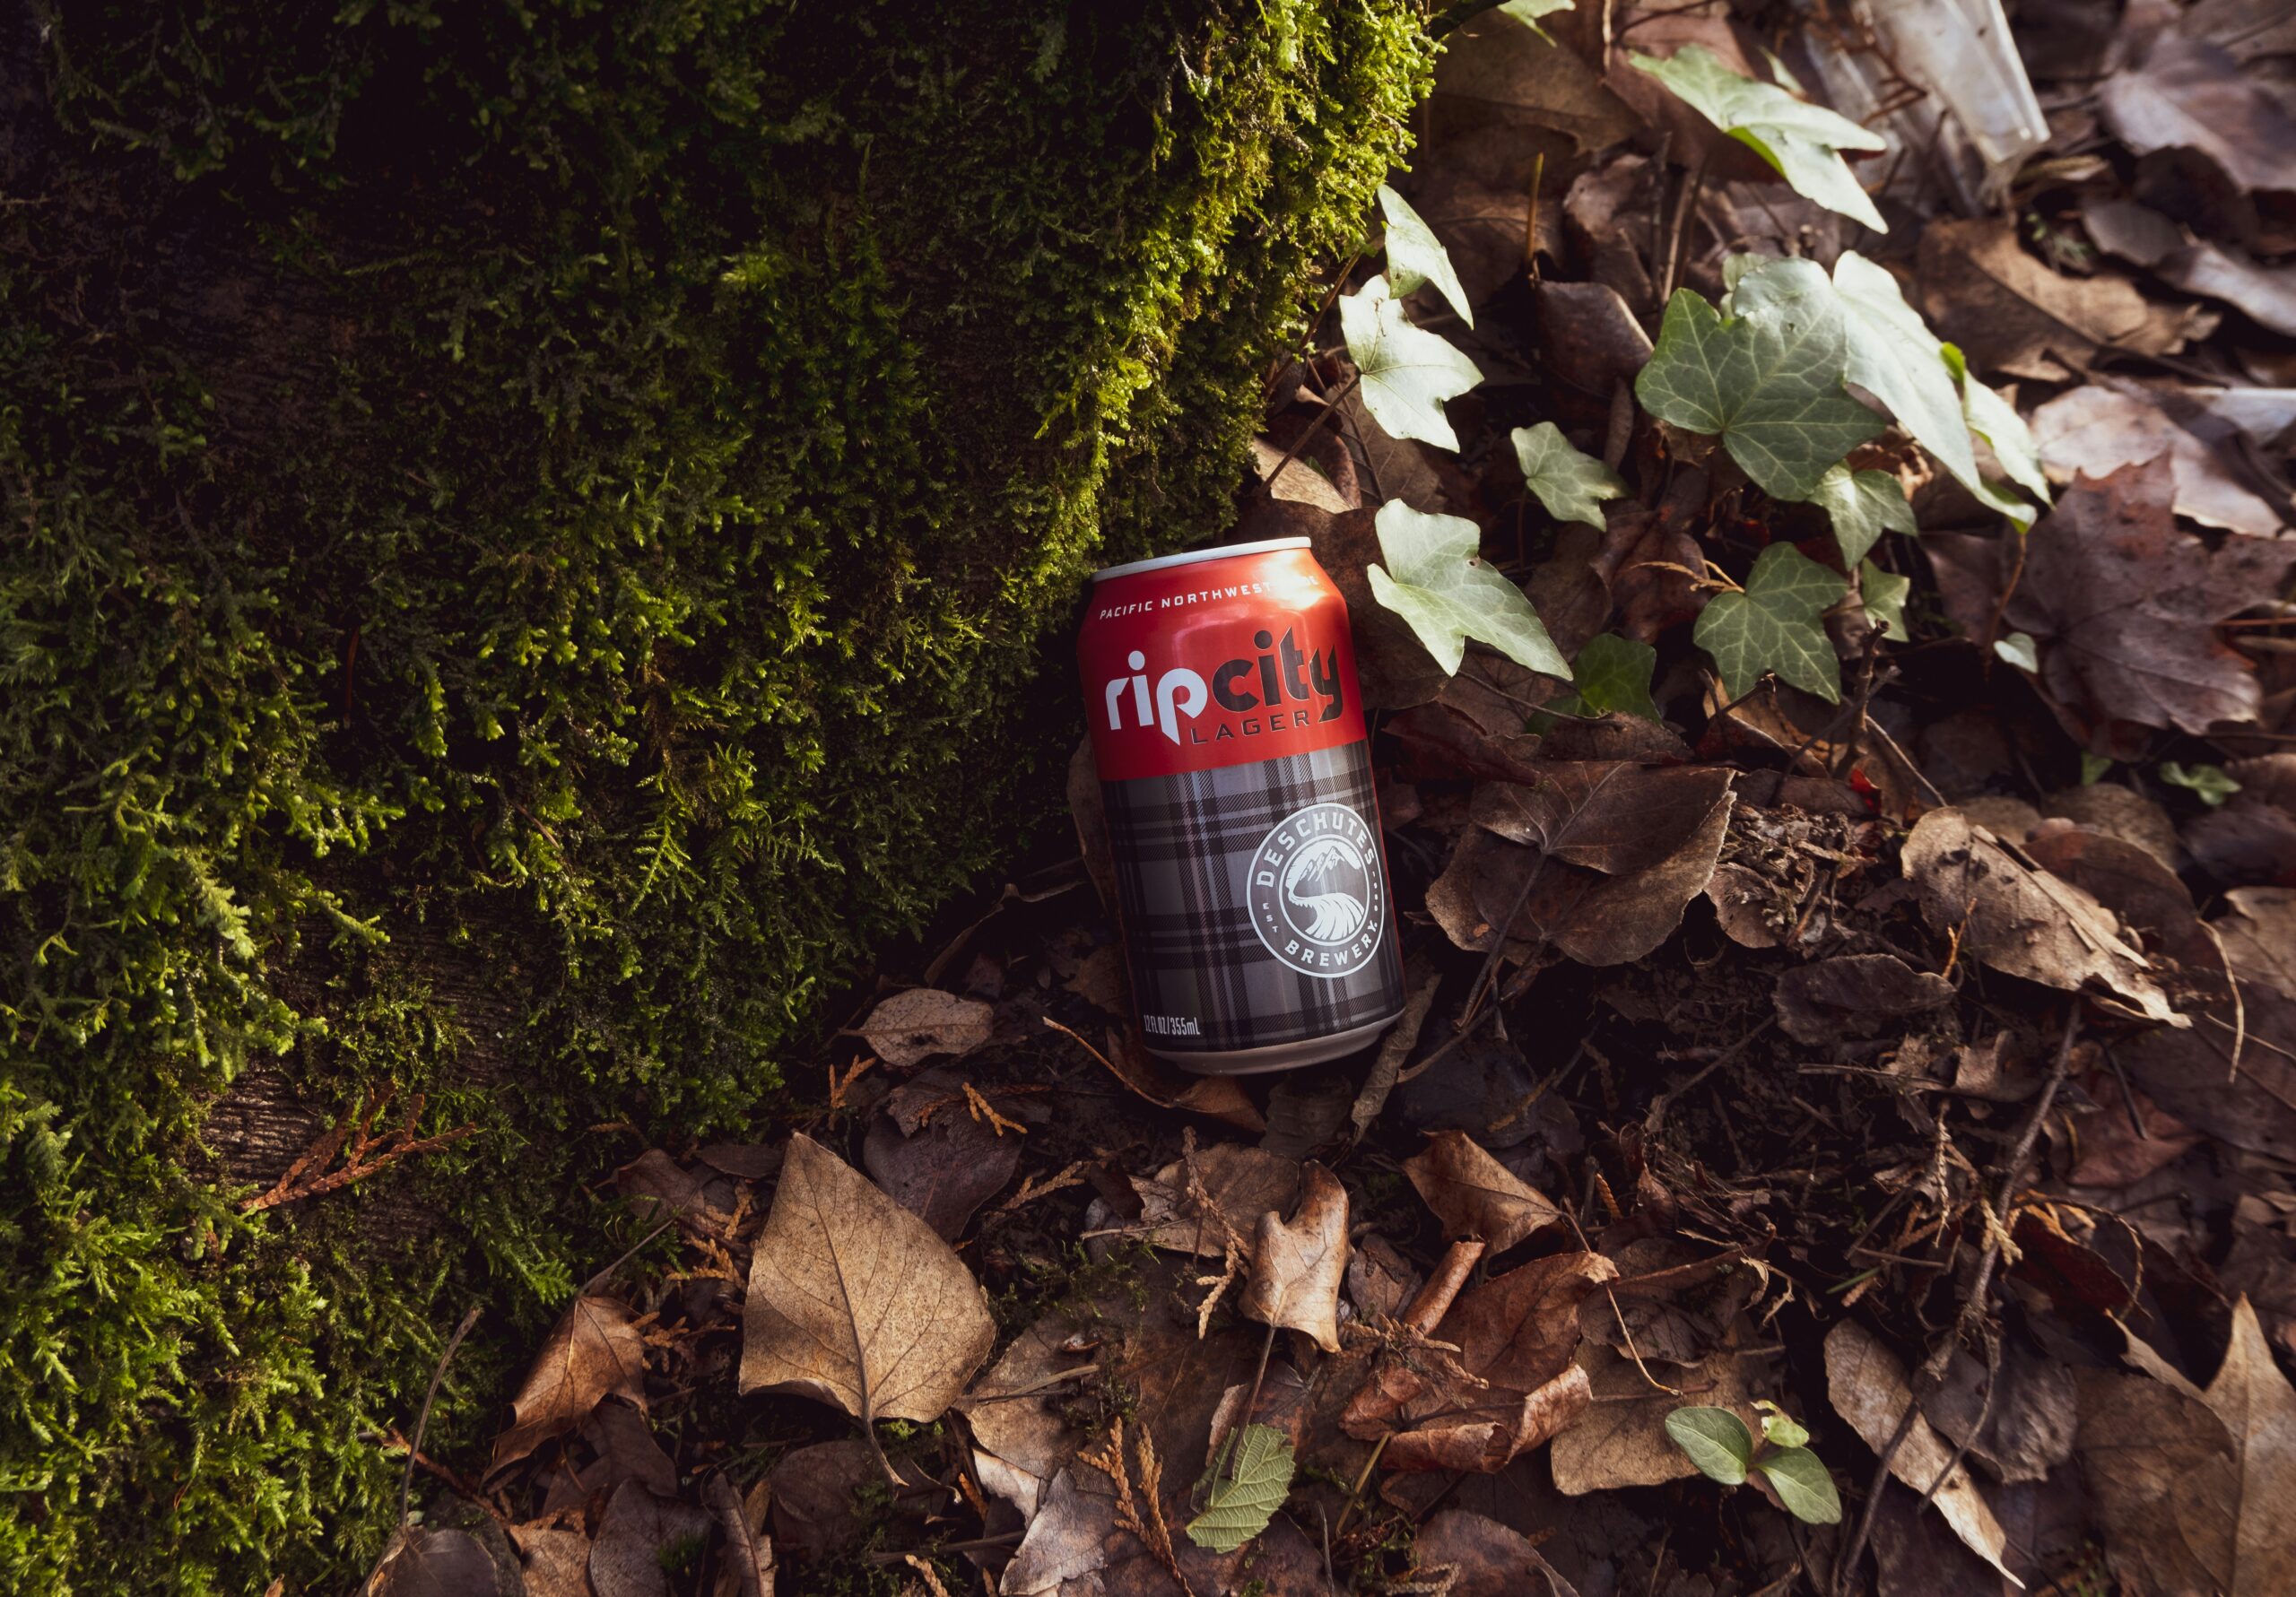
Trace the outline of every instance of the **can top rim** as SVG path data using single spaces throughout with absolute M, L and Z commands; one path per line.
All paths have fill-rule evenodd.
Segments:
M 1305 536 L 1293 536 L 1221 546 L 1152 558 L 1104 568 L 1092 574 L 1091 580 L 1096 582 L 1196 563 L 1279 551 L 1311 548 L 1312 540 Z

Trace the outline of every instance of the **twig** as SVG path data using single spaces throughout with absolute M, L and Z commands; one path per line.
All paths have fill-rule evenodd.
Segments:
M 415 1136 L 415 1127 L 427 1099 L 418 1093 L 411 1101 L 404 1123 L 376 1137 L 373 1127 L 397 1091 L 394 1085 L 365 1097 L 361 1108 L 349 1113 L 306 1150 L 267 1191 L 241 1201 L 242 1214 L 259 1212 L 284 1203 L 321 1196 L 335 1192 L 403 1159 L 436 1150 L 477 1133 L 476 1124 L 468 1124 L 426 1138 Z M 340 1167 L 326 1171 L 339 1152 L 344 1160 Z
M 2077 1000 L 2068 1015 L 2052 1070 L 2010 1156 L 2003 1167 L 1996 1202 L 1990 1206 L 1989 1236 L 1967 1298 L 1951 1332 L 1941 1338 L 1909 1382 L 1908 1404 L 1886 1445 L 1881 1449 L 1854 1534 L 1835 1572 L 1833 1597 L 1846 1597 L 1850 1578 L 1866 1547 L 1894 1458 L 1910 1433 L 1923 1402 L 1940 1387 L 1954 1347 L 1987 1309 L 1991 1284 L 2002 1254 L 2011 1204 L 2041 1129 L 2068 1074 L 2073 1049 L 2079 1032 L 2080 1011 Z
M 468 1308 L 445 1346 L 430 1376 L 408 1447 L 408 1457 L 403 1474 L 398 1513 L 399 1526 L 403 1530 L 407 1523 L 411 1500 L 411 1481 L 432 1410 L 448 1366 L 477 1320 L 481 1306 L 475 1303 Z

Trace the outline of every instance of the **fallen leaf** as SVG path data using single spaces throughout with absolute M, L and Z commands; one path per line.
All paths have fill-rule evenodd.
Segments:
M 1255 438 L 1250 445 L 1254 467 L 1273 499 L 1305 505 L 1331 515 L 1344 515 L 1358 507 L 1303 454 L 1286 458 L 1286 451 L 1263 438 Z
M 1336 1312 L 1349 1254 L 1347 1195 L 1338 1181 L 1320 1165 L 1310 1161 L 1298 1170 L 1300 1193 L 1298 1211 L 1287 1223 L 1274 1210 L 1260 1215 L 1251 1263 L 1239 1307 L 1248 1316 L 1267 1325 L 1306 1332 L 1326 1352 L 1337 1353 L 1340 1347 Z
M 2296 998 L 2296 888 L 2241 888 L 2225 894 L 2229 913 L 2210 923 L 2222 942 L 2235 975 L 2242 981 L 2268 984 L 2288 997 Z
M 1265 1424 L 1246 1424 L 1222 1446 L 1213 1463 L 1205 1509 L 1187 1523 L 1186 1533 L 1196 1545 L 1222 1553 L 1231 1552 L 1263 1532 L 1288 1495 L 1295 1467 L 1292 1442 L 1282 1431 Z
M 1533 1234 L 1563 1220 L 1560 1211 L 1460 1131 L 1436 1132 L 1424 1150 L 1404 1164 L 1404 1171 L 1443 1226 L 1446 1238 L 1478 1237 L 1486 1244 L 1489 1255 L 1502 1253 Z
M 1232 1237 L 1248 1247 L 1264 1213 L 1289 1211 L 1300 1187 L 1300 1167 L 1294 1161 L 1257 1148 L 1225 1143 L 1201 1150 L 1189 1158 L 1167 1165 L 1152 1177 L 1131 1176 L 1131 1184 L 1143 1203 L 1138 1225 L 1145 1240 L 1157 1248 L 1217 1258 L 1228 1250 Z M 1199 1183 L 1209 1208 L 1196 1196 Z
M 1422 1274 L 1378 1232 L 1368 1230 L 1351 1254 L 1346 1274 L 1346 1288 L 1357 1318 L 1364 1321 L 1398 1317 L 1422 1286 Z
M 998 1459 L 1013 1471 L 1007 1493 L 1025 1515 L 1034 1512 L 1043 1486 L 1074 1455 L 1082 1438 L 1063 1416 L 1078 1389 L 1097 1382 L 1100 1369 L 1096 1358 L 1068 1347 L 1076 1328 L 1067 1314 L 1057 1312 L 1040 1317 L 1025 1330 L 957 1402 L 971 1430 L 977 1449 Z
M 2228 1433 L 2240 1486 L 2231 1503 L 2235 1525 L 2231 1592 L 2236 1595 L 2296 1592 L 2296 1391 L 2277 1367 L 2251 1304 L 2243 1297 L 2233 1308 L 2231 1337 L 2222 1367 L 2202 1395 Z
M 1990 832 L 1973 825 L 1957 810 L 1944 809 L 1923 815 L 1904 844 L 1900 860 L 1931 927 L 1942 935 L 1958 935 L 1963 954 L 2008 974 L 2070 992 L 2093 981 L 2150 1018 L 2179 1024 L 2142 953 L 2126 941 L 2113 917 L 2091 895 L 2027 863 Z
M 586 1533 L 543 1525 L 512 1525 L 506 1532 L 520 1557 L 525 1597 L 593 1597 L 587 1573 L 591 1540 Z M 455 1597 L 466 1597 L 458 1587 Z
M 1779 260 L 1743 278 L 1732 298 L 1734 314 L 1726 319 L 1692 290 L 1678 290 L 1668 303 L 1654 352 L 1636 381 L 1635 395 L 1652 415 L 1688 430 L 1719 438 L 1732 457 L 1767 493 L 1787 500 L 1807 499 L 1827 471 L 1855 447 L 1883 431 L 1883 420 L 1848 395 L 1843 386 L 1848 352 L 1843 308 L 1822 269 L 1808 260 Z
M 1892 954 L 1845 955 L 1788 969 L 1779 976 L 1772 995 L 1782 1029 L 1797 1040 L 1815 1045 L 1844 1037 L 1871 1037 L 1892 1029 L 1890 1023 L 1951 1002 L 1955 995 L 1952 985 L 1935 974 L 1917 971 Z
M 1438 664 L 1448 674 L 1458 671 L 1468 638 L 1484 642 L 1528 669 L 1568 681 L 1570 672 L 1522 590 L 1480 559 L 1481 529 L 1462 517 L 1422 513 L 1399 499 L 1391 499 L 1377 513 L 1376 526 L 1386 567 L 1372 565 L 1366 573 L 1378 603 L 1403 617 Z
M 1593 1399 L 1585 1372 L 1574 1365 L 1528 1393 L 1494 1393 L 1494 1402 L 1477 1403 L 1467 1414 L 1455 1418 L 1431 1417 L 1393 1437 L 1381 1459 L 1387 1468 L 1396 1471 L 1494 1472 L 1578 1422 L 1589 1410 Z M 1501 1407 L 1499 1397 L 1514 1400 Z
M 2283 519 L 2271 505 L 2239 481 L 2213 448 L 2174 421 L 2159 405 L 2124 391 L 2092 385 L 2070 390 L 2035 411 L 2032 428 L 2053 480 L 2064 483 L 2082 475 L 2100 481 L 2122 467 L 2169 456 L 2173 483 L 2172 508 L 2177 514 L 2207 525 L 2266 537 L 2276 535 Z
M 1578 1597 L 1576 1588 L 1551 1567 L 1534 1543 L 1520 1533 L 1482 1515 L 1457 1508 L 1433 1515 L 1420 1530 L 1412 1545 L 1414 1570 L 1424 1579 L 1447 1569 L 1450 1575 L 1441 1589 L 1450 1597 Z
M 599 1404 L 582 1428 L 582 1435 L 598 1453 L 598 1460 L 582 1473 L 586 1489 L 610 1491 L 627 1480 L 636 1480 L 665 1497 L 676 1495 L 679 1473 L 668 1454 L 662 1449 L 644 1413 L 626 1402 L 610 1398 Z
M 1083 1582 L 1108 1565 L 1106 1540 L 1114 1522 L 1111 1504 L 1107 1497 L 1084 1492 L 1074 1470 L 1062 1469 L 1050 1482 L 1042 1503 L 1031 1518 L 1022 1540 L 997 1587 L 1005 1597 L 1039 1597 L 1063 1592 L 1068 1582 Z
M 2031 1350 L 2014 1337 L 2005 1337 L 1997 1376 L 1993 1379 L 1991 1404 L 1986 1401 L 1987 1371 L 1983 1361 L 1959 1348 L 1948 1366 L 1941 1387 L 1923 1403 L 1923 1414 L 1948 1442 L 1959 1446 L 1977 1430 L 1968 1455 L 1996 1479 L 2009 1483 L 2041 1481 L 2073 1455 L 2078 1420 L 2078 1397 L 2073 1372 L 2066 1366 Z M 1982 1428 L 1977 1428 L 1979 1414 L 1986 1416 Z
M 967 1267 L 932 1229 L 818 1143 L 800 1133 L 793 1136 L 765 1228 L 754 1245 L 744 1314 L 739 1390 L 793 1391 L 843 1409 L 867 1428 L 882 1418 L 931 1422 L 945 1410 L 993 1347 L 996 1333 L 984 1295 Z
M 2281 1160 L 2296 1159 L 2296 1002 L 2268 984 L 2247 984 L 2242 990 L 2246 1037 L 2237 1072 L 2231 1067 L 2236 1023 L 2220 983 L 2218 995 L 2188 1029 L 2153 1029 L 2115 1043 L 2114 1056 L 2135 1084 L 2175 1118 L 2228 1145 Z
M 1483 950 L 1517 904 L 1522 907 L 1504 934 L 1550 944 L 1582 964 L 1608 965 L 1639 959 L 1670 936 L 1689 901 L 1710 879 L 1728 823 L 1732 773 L 1718 768 L 1651 768 L 1621 762 L 1559 762 L 1544 768 L 1539 787 L 1490 784 L 1476 789 L 1473 813 L 1478 826 L 1464 837 L 1445 872 L 1428 891 L 1428 908 L 1457 947 Z
M 809 1445 L 786 1454 L 764 1479 L 774 1541 L 795 1560 L 815 1563 L 831 1559 L 857 1544 L 868 1529 L 874 1512 L 867 1504 L 885 1480 L 868 1442 L 857 1438 Z M 903 1467 L 903 1482 L 915 1485 L 909 1467 Z M 904 1500 L 906 1506 L 919 1506 L 923 1499 Z
M 2107 274 L 2075 280 L 2057 274 L 2023 249 L 2010 221 L 1987 218 L 1970 221 L 1942 219 L 1929 223 L 1921 233 L 1918 273 L 1923 307 L 1937 335 L 1962 349 L 1971 368 L 2048 380 L 2064 378 L 2070 369 L 2085 369 L 2104 349 L 2151 355 L 2172 353 L 2196 333 L 2196 308 L 2173 309 L 2149 302 L 2125 279 Z
M 2148 1376 L 2075 1370 L 2080 1410 L 2076 1445 L 2113 1571 L 2134 1590 L 2163 1593 L 2229 1591 L 2235 1539 L 2232 1507 L 2240 1486 L 2225 1429 L 2199 1398 Z
M 1606 526 L 1600 501 L 1626 496 L 1631 490 L 1619 475 L 1601 461 L 1575 448 L 1552 421 L 1543 421 L 1531 428 L 1516 428 L 1510 436 L 1527 487 L 1549 515 L 1558 521 L 1578 521 L 1599 528 Z
M 736 1491 L 729 1477 L 713 1473 L 704 1489 L 704 1499 L 726 1539 L 717 1597 L 774 1597 L 775 1565 L 771 1543 L 764 1530 L 770 1496 L 761 1481 L 745 1499 Z
M 2263 326 L 2283 334 L 2296 334 L 2296 270 L 2263 266 L 2239 251 L 2194 239 L 2170 217 L 2135 202 L 2121 199 L 2090 200 L 2083 204 L 2083 221 L 2092 240 L 2110 254 L 2144 267 L 2171 286 L 2235 306 Z
M 1374 276 L 1353 294 L 1342 296 L 1338 303 L 1344 336 L 1361 380 L 1357 391 L 1374 421 L 1398 439 L 1419 439 L 1455 452 L 1458 447 L 1457 437 L 1442 409 L 1442 403 L 1476 386 L 1483 376 L 1472 360 L 1443 338 L 1412 325 L 1384 276 Z
M 1888 1445 L 1912 1401 L 1904 1367 L 1886 1347 L 1855 1321 L 1844 1320 L 1827 1334 L 1823 1351 L 1831 1405 L 1877 1455 Z M 2004 1558 L 2006 1537 L 1987 1500 L 1963 1464 L 1952 1464 L 1952 1451 L 1918 1413 L 1890 1462 L 1890 1473 L 1918 1494 L 1926 1492 L 1944 1475 L 1933 1498 L 1935 1508 L 1964 1542 L 2005 1575 L 2011 1575 Z
M 961 1055 L 987 1042 L 992 1033 L 993 1010 L 989 1004 L 934 989 L 918 988 L 897 994 L 879 1003 L 859 1029 L 861 1035 L 886 1063 L 899 1068 L 910 1068 L 936 1055 Z
M 1583 1345 L 1577 1358 L 1587 1374 L 1594 1402 L 1586 1417 L 1554 1437 L 1550 1457 L 1556 1489 L 1570 1496 L 1639 1486 L 1657 1486 L 1700 1472 L 1667 1430 L 1667 1417 L 1686 1400 L 1657 1388 L 1627 1356 L 1592 1341 Z M 1696 1391 L 1699 1403 L 1750 1413 L 1750 1398 L 1735 1350 L 1719 1350 L 1680 1374 L 1683 1391 Z M 1589 1299 L 1596 1312 L 1608 1313 L 1607 1306 Z
M 1701 551 L 1679 506 L 1671 498 L 1656 511 L 1633 504 L 1613 508 L 1599 547 L 1585 567 L 1599 582 L 1607 600 L 1587 630 L 1600 630 L 1614 605 L 1621 620 L 1620 629 L 1627 638 L 1648 645 L 1667 628 L 1697 616 L 1704 602 L 1687 572 L 1701 569 Z M 1704 473 L 1683 472 L 1682 479 L 1703 478 Z
M 1265 1130 L 1265 1119 L 1233 1077 L 1188 1075 L 1145 1053 L 1131 1028 L 1111 1028 L 1105 1035 L 1105 1048 L 1095 1048 L 1085 1038 L 1047 1017 L 1045 1025 L 1073 1038 L 1128 1089 L 1144 1100 L 1161 1107 L 1189 1110 L 1255 1133 Z
M 980 1204 L 1007 1185 L 1017 1169 L 1025 1139 L 1016 1132 L 1001 1130 L 973 1116 L 961 1102 L 940 1108 L 930 1119 L 908 1136 L 891 1115 L 882 1111 L 873 1119 L 862 1150 L 866 1172 L 896 1203 L 919 1217 L 945 1240 L 955 1241 Z M 929 1071 L 909 1086 L 942 1073 Z M 961 1089 L 955 1076 L 942 1078 Z
M 2138 153 L 2177 148 L 2199 149 L 2246 190 L 2296 190 L 2296 119 L 2229 50 L 2172 29 L 2159 33 L 2139 65 L 2108 74 L 2100 86 L 2099 105 L 2107 125 L 2124 143 Z
M 2201 814 L 2184 827 L 2183 840 L 2196 864 L 2227 884 L 2266 884 L 2296 888 L 2296 753 L 2276 753 L 2230 763 L 2227 773 L 2241 784 L 2241 789 L 2222 806 Z
M 1735 699 L 1747 695 L 1764 674 L 1774 673 L 1781 680 L 1832 703 L 1839 701 L 1839 665 L 1819 616 L 1847 595 L 1846 579 L 1782 542 L 1770 545 L 1758 556 L 1743 590 L 1715 595 L 1700 616 L 1693 632 L 1694 641 L 1713 656 L 1727 692 Z
M 544 1441 L 574 1430 L 608 1396 L 620 1396 L 642 1412 L 646 1408 L 643 1337 L 625 1306 L 610 1298 L 579 1296 L 550 1334 L 513 1403 L 514 1424 L 497 1439 L 489 1473 L 529 1454 Z
M 1601 152 L 1631 138 L 1639 129 L 1639 117 L 1604 84 L 1599 74 L 1571 51 L 1544 41 L 1504 14 L 1470 18 L 1446 39 L 1446 48 L 1437 61 L 1435 95 L 1431 106 L 1463 133 L 1471 130 L 1488 137 L 1492 129 L 1546 128 L 1568 136 L 1583 154 Z
M 491 1556 L 478 1540 L 465 1531 L 414 1526 L 399 1532 L 361 1590 L 361 1597 L 494 1597 L 503 1584 Z
M 599 1521 L 589 1559 L 588 1575 L 596 1597 L 671 1597 L 670 1560 L 698 1556 L 710 1523 L 708 1514 L 692 1504 L 660 1499 L 632 1480 L 616 1489 Z
M 2064 1178 L 2074 1187 L 2126 1188 L 2170 1164 L 2203 1141 L 2202 1133 L 2161 1108 L 2147 1095 L 2132 1085 L 2125 1089 L 2107 1072 L 2074 1078 L 2100 1110 L 2084 1122 L 2076 1159 Z
M 1648 361 L 1653 350 L 1649 336 L 1617 290 L 1599 282 L 1577 282 L 1545 280 L 1537 284 L 1535 298 L 1543 365 L 1559 378 L 1587 394 L 1606 398 L 1622 384 L 1631 385 Z

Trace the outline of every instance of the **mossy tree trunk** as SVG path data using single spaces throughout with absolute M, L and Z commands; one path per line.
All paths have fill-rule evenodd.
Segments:
M 768 1091 L 819 987 L 987 863 L 1031 749 L 1063 737 L 1062 688 L 1032 676 L 1095 551 L 1200 536 L 1223 518 L 1267 354 L 1298 325 L 1308 267 L 1345 253 L 1423 81 L 1429 48 L 1408 0 L 1094 0 L 1085 3 L 450 0 L 17 0 L 0 23 L 0 1583 L 15 1591 L 237 1591 L 341 1576 L 375 1549 L 396 1471 L 371 1433 L 410 1414 L 445 1325 L 483 1297 L 497 1352 L 530 1338 L 610 1242 L 584 1185 L 648 1138 L 739 1122 Z M 242 1219 L 237 1203 L 329 1119 L 388 1087 L 428 1130 L 474 1121 L 482 1134 L 321 1203 Z M 483 1340 L 458 1369 L 434 1434 L 448 1449 L 490 1428 L 501 1390 Z

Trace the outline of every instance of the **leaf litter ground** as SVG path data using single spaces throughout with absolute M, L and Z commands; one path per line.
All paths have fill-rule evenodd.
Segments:
M 1369 699 L 1411 1006 L 1379 1047 L 1333 1065 L 1244 1082 L 1192 1078 L 1144 1055 L 1132 1032 L 1089 763 L 1072 773 L 1077 835 L 883 971 L 791 1099 L 761 1107 L 755 1142 L 632 1148 L 618 1172 L 633 1244 L 569 1306 L 485 1459 L 419 1459 L 423 1490 L 371 1588 L 400 1593 L 1400 1592 L 1713 1594 L 2296 1591 L 2296 636 L 2286 461 L 2296 407 L 2288 124 L 2296 29 L 2226 0 L 2061 26 L 2043 5 L 2021 39 L 2053 142 L 1996 169 L 1982 208 L 1953 123 L 1905 138 L 1939 87 L 1908 80 L 1883 38 L 1770 7 L 1540 4 L 1474 15 L 1451 39 L 1414 170 L 1382 196 L 1384 238 L 1344 269 L 1298 354 L 1277 364 L 1238 535 L 1309 534 L 1352 604 Z

